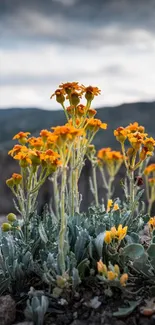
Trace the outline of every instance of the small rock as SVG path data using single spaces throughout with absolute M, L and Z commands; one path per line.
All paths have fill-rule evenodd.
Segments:
M 10 325 L 15 321 L 16 315 L 16 306 L 15 302 L 11 297 L 10 295 L 5 295 L 7 296 L 1 296 L 0 299 L 0 325 Z
M 62 298 L 61 298 L 58 303 L 59 304 L 63 306 L 66 305 L 68 305 L 68 303 L 66 299 Z
M 101 303 L 98 299 L 98 296 L 95 296 L 94 298 L 89 301 L 85 302 L 84 305 L 91 308 L 96 309 L 100 307 Z
M 73 325 L 86 325 L 85 322 L 79 320 L 75 320 L 70 324 Z
M 119 320 L 115 322 L 115 325 L 125 325 L 125 322 L 124 322 L 120 320 Z

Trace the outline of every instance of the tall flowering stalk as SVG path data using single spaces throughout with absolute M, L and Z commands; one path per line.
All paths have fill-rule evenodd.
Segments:
M 153 153 L 155 145 L 155 141 L 152 137 L 148 137 L 148 133 L 145 133 L 145 129 L 143 126 L 139 126 L 138 122 L 133 122 L 135 123 L 129 125 L 126 127 L 121 127 L 117 128 L 114 132 L 116 139 L 120 142 L 124 161 L 127 170 L 127 174 L 129 179 L 129 183 L 130 205 L 131 214 L 133 214 L 135 209 L 134 203 L 136 191 L 135 172 L 136 171 L 141 168 L 144 163 L 147 159 L 149 157 L 153 155 Z M 130 145 L 130 146 L 132 146 L 127 149 L 126 150 L 125 143 L 127 140 Z M 143 173 L 142 169 L 140 173 Z
M 79 179 L 84 163 L 84 158 L 86 154 L 87 150 L 95 135 L 99 129 L 106 129 L 107 127 L 106 123 L 102 123 L 99 119 L 94 118 L 97 112 L 91 108 L 91 104 L 95 96 L 100 95 L 100 90 L 96 87 L 91 86 L 87 87 L 80 85 L 76 82 L 71 83 L 66 83 L 59 85 L 59 88 L 55 91 L 51 97 L 56 96 L 56 100 L 60 103 L 65 112 L 67 119 L 67 125 L 75 127 L 79 130 L 83 129 L 83 133 L 74 144 L 72 147 L 71 155 L 69 163 L 70 167 L 69 196 L 70 201 L 69 204 L 70 208 L 69 211 L 70 215 L 74 215 L 76 211 L 79 212 L 80 203 L 80 199 L 78 189 L 78 183 Z M 86 101 L 85 105 L 81 104 L 80 101 L 83 97 Z M 66 104 L 68 99 L 69 106 Z
M 112 148 L 103 148 L 99 150 L 97 155 L 98 161 L 98 165 L 103 179 L 104 185 L 107 191 L 107 202 L 111 199 L 113 192 L 113 188 L 112 188 L 114 180 L 123 162 L 123 158 L 124 156 L 118 151 L 114 151 L 110 149 Z M 108 178 L 106 178 L 106 172 L 108 176 Z
M 47 177 L 55 171 L 61 164 L 60 157 L 58 153 L 46 148 L 44 136 L 37 138 L 32 137 L 30 138 L 27 137 L 31 134 L 27 132 L 20 132 L 14 136 L 13 140 L 18 140 L 19 144 L 17 144 L 9 151 L 9 155 L 11 155 L 15 160 L 19 161 L 20 170 L 20 174 L 13 173 L 12 177 L 6 181 L 6 183 L 12 191 L 16 199 L 16 209 L 23 219 L 23 225 L 26 243 L 28 240 L 28 235 L 30 223 L 31 216 L 34 211 L 36 207 L 36 201 L 38 194 L 39 190 L 45 181 Z
M 95 204 L 97 208 L 99 205 L 98 191 L 97 180 L 97 166 L 98 162 L 97 160 L 95 146 L 93 145 L 89 145 L 87 149 L 87 156 L 91 163 L 92 169 L 92 178 L 90 178 L 90 187 L 95 199 Z

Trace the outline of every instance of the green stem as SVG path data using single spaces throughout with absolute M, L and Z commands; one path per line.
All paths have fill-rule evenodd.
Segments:
M 60 206 L 59 202 L 59 198 L 58 183 L 58 175 L 57 170 L 56 172 L 54 172 L 53 179 L 53 183 L 54 199 L 55 213 L 56 215 L 58 221 L 59 219 L 59 204 Z
M 74 189 L 75 185 L 75 151 L 73 147 L 73 150 L 71 158 L 71 180 L 70 187 L 71 203 L 71 216 L 74 216 L 75 209 L 74 208 L 75 192 L 75 187 Z
M 134 171 L 131 171 L 129 175 L 130 175 L 130 180 L 129 178 L 130 186 L 130 208 L 132 211 L 132 209 L 134 202 L 135 197 L 134 186 Z
M 65 107 L 63 103 L 62 106 L 62 107 L 64 111 L 67 121 L 69 120 L 69 117 Z
M 96 170 L 96 164 L 94 164 L 92 163 L 93 178 L 93 183 L 94 191 L 95 203 L 97 207 L 99 206 L 98 193 L 97 183 Z
M 145 175 L 145 179 L 146 191 L 147 200 L 149 201 L 149 188 L 148 181 L 148 177 L 149 176 Z
M 151 212 L 153 203 L 152 200 L 149 200 L 148 211 L 148 215 L 151 216 Z
M 148 212 L 149 216 L 151 216 L 152 204 L 153 206 L 154 198 L 154 190 L 152 186 L 151 190 L 151 194 L 149 199 Z
M 100 170 L 102 177 L 104 185 L 105 188 L 108 189 L 108 184 L 106 179 L 105 174 L 102 167 L 100 167 Z
M 121 143 L 122 152 L 125 165 L 128 170 L 128 164 L 126 160 L 126 156 L 124 143 Z
M 66 166 L 64 166 L 62 172 L 61 192 L 61 223 L 59 237 L 59 251 L 60 269 L 62 274 L 64 274 L 66 268 L 65 267 L 65 242 L 66 228 L 66 224 L 65 207 L 65 193 L 66 181 L 67 175 L 66 170 Z
M 109 179 L 108 189 L 107 198 L 107 203 L 110 198 L 111 200 L 112 194 L 112 186 L 114 179 L 113 175 L 112 177 L 111 175 Z

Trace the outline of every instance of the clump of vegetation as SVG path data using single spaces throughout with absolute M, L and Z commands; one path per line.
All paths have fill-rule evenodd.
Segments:
M 127 296 L 133 296 L 135 291 L 137 278 L 142 278 L 144 282 L 149 283 L 150 287 L 154 285 L 155 275 L 155 218 L 151 214 L 152 205 L 155 200 L 155 164 L 147 165 L 155 147 L 155 140 L 145 132 L 145 128 L 136 122 L 125 127 L 118 127 L 113 134 L 120 143 L 121 151 L 115 151 L 110 148 L 102 148 L 97 153 L 92 142 L 99 129 L 106 130 L 107 124 L 96 118 L 96 112 L 91 106 L 94 98 L 100 94 L 100 90 L 96 87 L 86 87 L 76 82 L 61 84 L 51 97 L 55 97 L 62 107 L 67 120 L 65 125 L 53 127 L 49 130 L 41 130 L 39 137 L 31 137 L 29 132 L 20 132 L 12 138 L 19 142 L 8 152 L 20 165 L 20 174 L 14 173 L 6 182 L 14 195 L 14 201 L 19 219 L 11 212 L 7 217 L 6 222 L 2 224 L 0 236 L 0 294 L 8 291 L 14 295 L 25 297 L 28 295 L 27 306 L 25 312 L 27 318 L 33 320 L 36 325 L 42 325 L 52 299 L 63 296 L 65 291 L 77 291 L 84 278 L 94 277 L 105 289 L 105 295 L 112 295 L 115 288 Z M 80 212 L 80 205 L 82 198 L 78 188 L 78 183 L 86 157 L 90 160 L 92 167 L 92 177 L 89 182 L 94 198 L 94 203 L 85 214 Z M 45 207 L 42 217 L 37 214 L 37 199 L 40 189 L 48 177 L 53 187 L 54 210 Z M 115 178 L 122 164 L 126 166 L 126 176 L 121 185 L 124 190 L 125 198 L 122 203 L 119 198 L 112 200 Z M 106 194 L 103 200 L 99 203 L 96 172 L 99 167 Z M 144 177 L 145 179 L 148 202 L 148 212 L 140 200 L 144 190 L 140 190 Z M 31 283 L 32 278 L 40 282 L 42 290 L 33 289 Z M 143 241 L 144 233 L 147 229 L 147 242 Z M 138 305 L 135 301 L 133 305 L 129 307 L 131 311 Z

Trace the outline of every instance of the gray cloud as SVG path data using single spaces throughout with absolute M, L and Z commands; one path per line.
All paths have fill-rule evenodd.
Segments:
M 49 107 L 49 95 L 51 90 L 62 81 L 78 80 L 87 84 L 91 83 L 104 89 L 104 97 L 105 103 L 115 104 L 120 102 L 154 98 L 154 76 L 152 66 L 154 66 L 155 50 L 154 36 L 155 32 L 155 0 L 31 0 L 0 0 L 0 31 L 1 41 L 0 60 L 1 70 L 0 85 L 1 91 L 0 106 L 16 105 L 19 107 L 28 104 L 37 106 L 45 102 L 45 107 Z M 102 105 L 103 97 L 97 97 L 98 105 Z
M 93 45 L 98 46 L 102 42 L 115 44 L 113 43 L 121 44 L 131 42 L 130 32 L 139 29 L 146 30 L 152 33 L 155 31 L 155 21 L 154 17 L 155 7 L 155 0 L 150 0 L 146 1 L 142 0 L 60 0 L 50 0 L 46 1 L 38 0 L 29 0 L 25 1 L 21 0 L 1 0 L 0 5 L 0 10 L 1 18 L 0 27 L 3 41 L 5 41 L 6 37 L 22 39 L 23 38 L 28 41 L 35 40 L 35 41 L 54 42 L 65 42 L 75 45 L 81 43 L 82 45 L 91 46 Z M 117 35 L 112 31 L 107 33 L 106 29 L 113 27 L 117 33 Z

